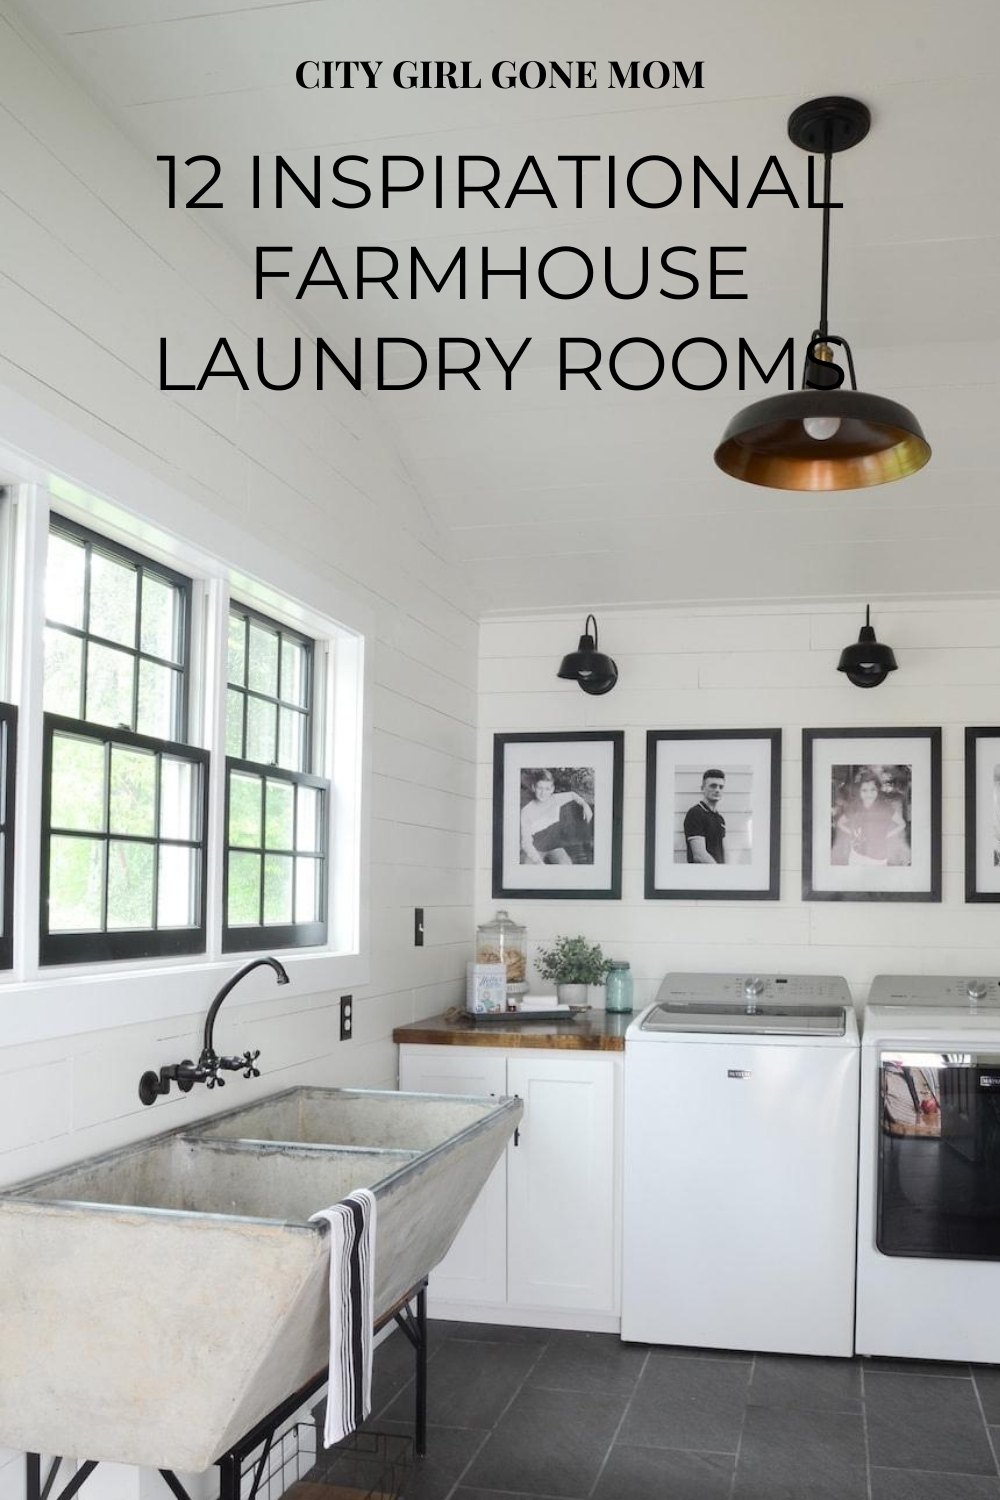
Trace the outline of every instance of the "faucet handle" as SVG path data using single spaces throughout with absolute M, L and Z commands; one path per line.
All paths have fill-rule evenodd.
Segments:
M 217 1086 L 224 1087 L 226 1080 L 220 1075 L 218 1071 L 212 1071 L 206 1079 L 206 1085 L 208 1089 L 213 1089 Z
M 250 1079 L 260 1076 L 260 1070 L 252 1065 L 260 1058 L 260 1050 L 258 1049 L 252 1052 L 248 1050 L 243 1053 L 242 1065 L 246 1070 L 243 1074 L 244 1079 Z

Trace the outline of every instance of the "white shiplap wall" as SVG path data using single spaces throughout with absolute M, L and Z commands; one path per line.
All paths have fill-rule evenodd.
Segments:
M 395 1084 L 393 1025 L 440 1009 L 460 994 L 472 917 L 477 627 L 465 587 L 368 400 L 347 390 L 250 396 L 222 381 L 202 394 L 163 394 L 157 388 L 158 336 L 169 333 L 174 348 L 201 351 L 225 333 L 241 360 L 253 361 L 253 337 L 263 333 L 285 349 L 299 329 L 285 313 L 253 299 L 253 275 L 212 234 L 211 218 L 167 209 L 162 169 L 138 152 L 27 34 L 13 9 L 0 0 L 0 398 L 32 405 L 32 454 L 55 465 L 44 432 L 75 434 L 93 469 L 69 477 L 91 484 L 104 452 L 127 461 L 326 581 L 373 617 L 370 983 L 357 993 L 354 1040 L 339 1044 L 335 996 L 270 1000 L 222 1014 L 225 1049 L 260 1046 L 266 1071 L 259 1085 L 232 1080 L 224 1095 L 197 1094 L 143 1111 L 135 1092 L 141 1070 L 197 1050 L 204 1011 L 200 993 L 189 1017 L 18 1047 L 3 1046 L 4 1007 L 31 1004 L 30 996 L 0 992 L 0 1182 L 8 1182 L 251 1095 L 298 1081 Z M 413 907 L 426 909 L 426 947 L 413 949 Z M 25 432 L 4 430 L 0 442 L 25 447 Z
M 964 904 L 964 726 L 1000 724 L 1000 600 L 889 603 L 872 606 L 877 634 L 896 650 L 900 669 L 875 691 L 854 689 L 835 669 L 840 649 L 857 637 L 864 606 L 841 605 L 597 611 L 601 645 L 619 664 L 619 685 L 607 696 L 592 698 L 554 676 L 561 656 L 575 646 L 584 621 L 577 614 L 488 619 L 481 632 L 477 862 L 477 912 L 480 918 L 502 904 L 527 925 L 531 951 L 559 933 L 581 932 L 632 964 L 638 1003 L 651 999 L 662 976 L 673 969 L 844 974 L 858 1003 L 879 972 L 1000 973 L 1000 908 Z M 941 904 L 803 902 L 801 895 L 801 729 L 852 726 L 943 726 L 943 899 Z M 643 896 L 645 741 L 646 729 L 776 727 L 783 730 L 781 899 L 776 902 L 646 901 Z M 494 732 L 624 729 L 626 754 L 622 900 L 616 902 L 494 901 L 491 895 L 491 781 Z

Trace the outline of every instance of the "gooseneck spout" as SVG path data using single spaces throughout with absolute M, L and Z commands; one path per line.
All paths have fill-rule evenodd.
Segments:
M 220 989 L 213 1000 L 206 1018 L 204 1033 L 203 1056 L 214 1053 L 213 1038 L 215 1020 L 221 1006 L 234 987 L 246 976 L 258 967 L 269 966 L 275 971 L 278 985 L 288 985 L 289 977 L 283 965 L 273 955 L 254 959 L 239 969 Z
M 189 1092 L 197 1082 L 204 1082 L 209 1089 L 225 1086 L 222 1071 L 242 1071 L 245 1078 L 259 1077 L 259 1069 L 254 1066 L 260 1055 L 259 1050 L 232 1057 L 219 1056 L 214 1050 L 214 1025 L 220 1007 L 237 983 L 257 967 L 268 966 L 274 970 L 279 986 L 290 983 L 285 967 L 274 957 L 268 956 L 252 960 L 237 971 L 219 990 L 212 1002 L 205 1023 L 203 1048 L 197 1064 L 186 1058 L 182 1062 L 161 1067 L 158 1074 L 149 1070 L 142 1075 L 139 1085 L 139 1098 L 144 1105 L 151 1105 L 156 1099 L 169 1093 L 171 1084 L 175 1083 L 180 1091 Z

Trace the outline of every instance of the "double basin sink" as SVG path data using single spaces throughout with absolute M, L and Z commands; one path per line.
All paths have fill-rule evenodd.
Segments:
M 363 1185 L 376 1195 L 375 1316 L 384 1319 L 444 1256 L 522 1115 L 522 1102 L 349 1089 L 295 1088 L 22 1183 L 0 1194 L 0 1445 L 17 1449 L 199 1473 L 327 1364 L 329 1231 L 309 1218 Z

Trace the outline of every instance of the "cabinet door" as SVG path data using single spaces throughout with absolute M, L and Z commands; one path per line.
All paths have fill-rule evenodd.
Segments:
M 506 1300 L 506 1254 L 507 1208 L 506 1167 L 503 1156 L 489 1177 L 452 1246 L 430 1278 L 429 1290 L 432 1300 L 502 1303 Z M 507 1094 L 505 1054 L 474 1047 L 410 1047 L 400 1046 L 399 1077 L 401 1090 L 441 1094 L 503 1097 Z
M 507 1090 L 522 1097 L 525 1106 L 518 1146 L 508 1145 L 508 1300 L 513 1304 L 614 1312 L 617 1298 L 616 1252 L 618 1229 L 615 1161 L 619 1062 L 607 1057 L 597 1060 L 538 1053 L 509 1059 Z

